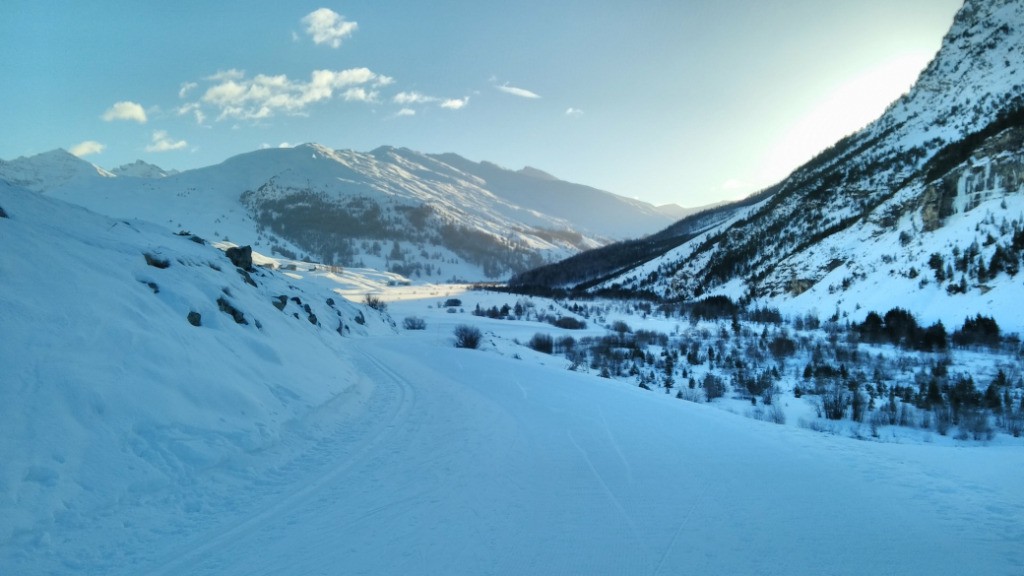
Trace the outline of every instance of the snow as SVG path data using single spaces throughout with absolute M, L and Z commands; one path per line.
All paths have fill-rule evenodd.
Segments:
M 115 175 L 75 156 L 62 148 L 30 157 L 21 157 L 8 161 L 0 161 L 0 178 L 34 191 L 50 190 L 65 186 L 92 185 L 115 178 Z
M 842 141 L 777 184 L 759 206 L 720 212 L 734 217 L 656 257 L 604 279 L 593 291 L 608 288 L 651 291 L 668 299 L 695 299 L 706 294 L 759 299 L 760 303 L 798 314 L 814 308 L 824 314 L 859 319 L 872 310 L 882 313 L 899 305 L 929 322 L 940 319 L 950 328 L 959 327 L 966 316 L 991 315 L 1013 332 L 1024 329 L 1018 281 L 1007 274 L 973 283 L 964 294 L 947 294 L 937 284 L 927 285 L 929 254 L 947 255 L 958 240 L 964 249 L 976 236 L 987 259 L 996 250 L 976 228 L 983 214 L 992 214 L 996 222 L 1020 220 L 1022 187 L 1014 174 L 1021 174 L 1022 158 L 1018 134 L 1009 131 L 991 138 L 972 152 L 971 158 L 943 174 L 942 179 L 958 178 L 952 217 L 937 221 L 935 200 L 943 186 L 932 173 L 942 163 L 928 164 L 946 147 L 988 127 L 997 118 L 1018 108 L 1024 93 L 1018 72 L 1024 65 L 1020 47 L 1024 41 L 1024 3 L 1019 0 L 966 0 L 937 54 L 908 93 L 892 104 L 878 120 Z M 1007 236 L 992 231 L 992 237 L 1005 245 Z
M 142 221 L 115 220 L 0 183 L 0 205 L 10 217 L 0 220 L 0 462 L 0 574 L 520 574 L 524 573 L 649 574 L 1018 574 L 1024 571 L 1024 494 L 1019 490 L 1024 451 L 1014 443 L 967 447 L 917 442 L 871 442 L 764 423 L 567 369 L 559 360 L 513 343 L 541 329 L 535 322 L 484 320 L 439 306 L 446 298 L 461 298 L 465 308 L 509 301 L 509 296 L 442 285 L 394 286 L 395 276 L 299 266 L 286 274 L 258 269 L 250 287 L 221 252 Z M 392 319 L 414 314 L 427 320 L 427 330 L 404 332 L 359 303 L 368 291 L 382 295 Z M 454 349 L 452 327 L 472 322 L 485 332 L 483 350 Z M 302 307 L 290 300 L 282 312 L 272 305 L 278 295 L 294 296 L 310 306 L 322 325 L 310 324 Z M 250 322 L 241 326 L 217 308 L 218 297 L 227 297 Z M 143 252 L 169 261 L 167 269 L 146 265 Z M 202 327 L 185 321 L 190 309 L 202 313 Z
M 1023 443 L 1001 432 L 991 441 L 975 442 L 894 429 L 866 442 L 851 428 L 824 435 L 799 425 L 814 409 L 790 395 L 780 399 L 787 426 L 743 417 L 750 404 L 731 398 L 701 405 L 568 367 L 568 360 L 523 346 L 534 334 L 601 335 L 618 319 L 635 327 L 677 333 L 681 320 L 611 310 L 579 332 L 526 320 L 491 320 L 468 311 L 520 301 L 541 310 L 566 314 L 555 302 L 441 284 L 412 283 L 397 274 L 255 255 L 248 279 L 222 253 L 232 242 L 253 243 L 256 228 L 237 198 L 246 189 L 282 194 L 288 186 L 378 190 L 399 203 L 436 197 L 457 222 L 507 233 L 513 223 L 562 225 L 566 216 L 536 208 L 548 202 L 571 214 L 579 208 L 546 194 L 525 209 L 520 181 L 552 181 L 534 168 L 517 173 L 460 158 L 385 147 L 366 154 L 307 146 L 242 155 L 214 167 L 173 175 L 140 163 L 110 173 L 61 151 L 0 164 L 0 326 L 0 574 L 209 575 L 298 574 L 930 574 L 1024 574 Z M 913 309 L 923 323 L 941 319 L 950 331 L 974 313 L 992 314 L 1006 332 L 1024 329 L 1018 281 L 1005 275 L 960 296 L 902 274 L 929 258 L 990 229 L 990 214 L 1024 215 L 1021 191 L 1003 190 L 969 210 L 961 203 L 947 225 L 926 233 L 913 213 L 883 231 L 870 217 L 780 265 L 780 277 L 831 270 L 801 296 L 764 299 L 787 314 L 837 314 L 851 320 L 896 306 Z M 975 53 L 973 11 L 997 22 L 1019 22 L 1022 3 L 968 1 L 931 72 L 870 131 L 907 121 L 886 143 L 894 149 L 942 136 L 948 140 L 981 126 L 993 115 L 992 95 L 1020 93 L 998 66 L 1020 45 L 1017 25 L 988 52 Z M 951 367 L 986 381 L 1003 365 L 984 354 L 958 351 Z M 463 323 L 483 330 L 481 350 L 455 349 L 452 330 Z M 759 208 L 753 206 L 667 255 L 670 261 Z M 977 117 L 937 122 L 952 106 L 979 102 Z M 747 285 L 735 279 L 713 291 L 739 298 Z M 216 242 L 210 246 L 173 233 L 184 227 Z M 960 69 L 961 90 L 935 84 Z M 402 330 L 401 319 L 423 318 L 425 330 Z M 368 294 L 388 304 L 384 314 L 365 305 Z M 665 262 L 653 261 L 630 273 L 645 277 Z M 863 346 L 864 355 L 890 354 L 891 347 Z M 902 203 L 921 191 L 906 189 L 890 201 Z M 851 205 L 835 205 L 830 216 L 850 215 Z M 899 232 L 914 233 L 908 245 L 893 242 Z M 80 201 L 103 216 L 60 200 Z M 843 291 L 830 289 L 859 274 Z
M 114 175 L 120 177 L 147 178 L 162 178 L 179 173 L 177 170 L 165 170 L 155 165 L 139 160 L 132 163 L 123 165 L 110 171 Z
M 436 217 L 430 237 L 442 238 L 442 224 L 455 223 L 534 252 L 547 259 L 556 259 L 618 239 L 639 236 L 657 231 L 673 221 L 673 216 L 649 204 L 577 184 L 538 176 L 536 171 L 515 172 L 486 163 L 472 162 L 453 154 L 433 155 L 385 146 L 369 153 L 329 149 L 314 143 L 290 148 L 262 149 L 232 157 L 219 164 L 180 173 L 170 172 L 140 161 L 107 172 L 62 150 L 0 163 L 0 179 L 80 205 L 109 216 L 138 218 L 194 233 L 206 238 L 248 244 L 269 254 L 273 245 L 298 254 L 307 252 L 252 220 L 250 208 L 262 201 L 309 192 L 323 195 L 328 204 L 339 206 L 356 199 L 375 202 L 383 211 L 426 205 Z M 416 249 L 444 255 L 435 265 L 444 264 L 444 278 L 485 278 L 481 265 L 464 263 L 439 240 Z M 355 264 L 373 255 L 363 251 L 346 264 Z M 576 233 L 574 243 L 551 232 Z M 362 240 L 374 241 L 380 238 L 357 238 L 354 244 L 358 250 Z M 248 193 L 248 205 L 240 198 Z
M 912 310 L 921 322 L 929 324 L 940 321 L 951 331 L 962 326 L 965 319 L 980 314 L 996 318 L 1003 330 L 1009 333 L 1024 333 L 1024 309 L 1020 305 L 1020 279 L 1004 273 L 986 282 L 984 288 L 976 286 L 966 294 L 949 294 L 943 286 L 935 282 L 927 263 L 930 254 L 938 253 L 948 260 L 953 246 L 965 249 L 973 242 L 983 243 L 989 230 L 999 238 L 998 225 L 1002 220 L 1018 220 L 1024 212 L 1024 195 L 1015 189 L 1004 196 L 997 194 L 969 210 L 960 207 L 944 226 L 929 232 L 921 231 L 921 223 L 915 215 L 904 216 L 895 230 L 887 231 L 871 222 L 856 226 L 845 233 L 826 238 L 802 257 L 801 265 L 811 269 L 823 269 L 833 258 L 846 262 L 805 292 L 795 297 L 784 295 L 764 302 L 789 314 L 799 314 L 813 308 L 826 315 L 836 312 L 853 321 L 861 321 L 870 310 L 882 314 L 895 307 Z M 914 239 L 904 247 L 893 241 L 902 231 Z M 838 289 L 855 272 L 865 275 L 845 289 Z M 990 259 L 995 247 L 986 246 L 981 250 L 986 259 Z M 914 279 L 904 275 L 913 266 L 921 274 Z M 986 226 L 986 221 L 994 221 L 998 224 Z

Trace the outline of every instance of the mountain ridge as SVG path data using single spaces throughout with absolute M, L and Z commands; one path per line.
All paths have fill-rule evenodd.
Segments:
M 650 239 L 664 239 L 679 231 L 678 242 L 661 245 L 614 271 L 593 266 L 594 273 L 560 281 L 555 266 L 517 276 L 512 284 L 595 293 L 646 294 L 670 301 L 688 301 L 720 294 L 741 302 L 759 302 L 794 311 L 816 309 L 824 313 L 856 317 L 885 302 L 871 291 L 928 316 L 942 315 L 932 301 L 958 308 L 964 304 L 963 293 L 998 296 L 1001 303 L 1013 295 L 992 290 L 998 284 L 1012 284 L 1012 276 L 1004 271 L 992 277 L 986 273 L 997 250 L 1002 254 L 1014 246 L 1011 236 L 1024 218 L 1019 212 L 1021 148 L 1012 131 L 1019 127 L 1024 93 L 1024 55 L 1016 48 L 1024 42 L 1024 2 L 968 0 L 957 14 L 937 53 L 910 90 L 890 106 L 877 121 L 837 142 L 777 184 L 747 201 L 683 219 Z M 961 253 L 952 279 L 946 274 L 926 276 L 932 254 L 938 254 L 948 263 Z M 971 263 L 964 265 L 962 256 L 977 240 Z M 969 306 L 983 312 L 983 300 L 973 300 Z M 1011 312 L 1006 305 L 995 302 L 988 306 Z M 985 194 L 978 193 L 980 170 Z M 721 219 L 706 226 L 709 215 Z M 586 253 L 574 259 L 586 261 Z
M 494 279 L 618 239 L 643 236 L 672 222 L 679 211 L 672 207 L 664 209 L 587 186 L 566 182 L 533 167 L 512 171 L 488 162 L 473 162 L 455 154 L 427 154 L 387 145 L 365 153 L 308 143 L 290 148 L 261 149 L 233 156 L 218 164 L 177 173 L 144 163 L 129 164 L 110 173 L 65 152 L 40 155 L 0 164 L 0 178 L 111 215 L 143 218 L 211 238 L 251 244 L 263 252 L 313 259 L 336 265 L 377 267 L 411 275 L 455 279 Z M 398 242 L 389 254 L 378 244 Z M 315 203 L 315 215 L 307 208 Z

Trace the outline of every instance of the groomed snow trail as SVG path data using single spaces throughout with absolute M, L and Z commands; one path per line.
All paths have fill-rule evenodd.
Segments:
M 352 363 L 375 387 L 365 410 L 338 424 L 340 430 L 297 461 L 284 483 L 184 538 L 168 540 L 161 556 L 143 573 L 212 575 L 299 574 L 911 574 L 1020 574 L 1019 542 L 1023 541 L 1024 497 L 1019 492 L 1020 450 L 996 448 L 955 449 L 860 442 L 755 422 L 684 402 L 670 403 L 622 385 L 570 373 L 553 380 L 551 370 L 480 351 L 458 350 L 426 338 L 386 337 L 353 342 Z

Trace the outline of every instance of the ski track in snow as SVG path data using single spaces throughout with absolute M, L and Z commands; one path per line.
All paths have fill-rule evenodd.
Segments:
M 385 378 L 375 379 L 375 390 L 385 392 L 384 397 L 375 410 L 361 418 L 361 424 L 367 425 L 373 432 L 359 435 L 366 437 L 350 452 L 346 449 L 351 441 L 343 436 L 344 428 L 321 442 L 308 455 L 310 461 L 303 464 L 311 470 L 325 469 L 316 477 L 299 482 L 293 479 L 289 486 L 293 491 L 239 521 L 217 534 L 202 537 L 188 544 L 184 552 L 176 551 L 172 556 L 176 557 L 162 567 L 151 572 L 154 576 L 177 574 L 199 574 L 212 567 L 205 566 L 218 549 L 228 547 L 239 541 L 243 541 L 266 526 L 289 521 L 296 509 L 315 511 L 317 502 L 324 499 L 325 495 L 338 488 L 338 480 L 354 466 L 374 456 L 388 437 L 395 434 L 399 426 L 407 417 L 416 401 L 414 391 L 404 380 L 370 355 L 363 354 L 360 359 L 365 361 L 365 375 L 380 374 Z M 348 525 L 365 519 L 391 506 L 413 499 L 417 495 L 365 511 L 346 521 Z M 210 573 L 219 573 L 221 566 L 211 568 Z
M 594 397 L 623 399 L 626 414 L 608 413 L 603 401 L 565 404 L 566 395 L 587 394 L 573 386 L 481 372 L 487 352 L 434 350 L 440 360 L 423 361 L 433 350 L 420 343 L 371 339 L 353 344 L 353 361 L 381 393 L 375 408 L 360 415 L 354 427 L 373 426 L 356 437 L 334 434 L 301 460 L 283 494 L 253 497 L 252 505 L 267 507 L 237 514 L 232 527 L 210 529 L 167 549 L 170 560 L 148 574 L 438 574 L 598 573 L 807 574 L 922 573 L 1014 573 L 1024 508 L 1004 480 L 988 487 L 977 472 L 962 474 L 940 457 L 946 448 L 872 444 L 759 424 L 740 419 L 711 433 L 700 430 L 724 415 L 680 402 L 679 427 L 651 413 L 648 429 L 633 411 L 634 391 L 594 385 Z M 671 431 L 683 434 L 679 460 L 651 445 Z M 460 365 L 460 376 L 445 377 L 439 365 Z M 959 451 L 968 457 L 991 455 L 988 449 Z M 1021 462 L 1017 452 L 1006 453 L 1011 461 Z

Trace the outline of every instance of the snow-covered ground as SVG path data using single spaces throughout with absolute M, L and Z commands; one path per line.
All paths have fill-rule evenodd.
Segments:
M 921 442 L 867 442 L 757 421 L 565 368 L 564 360 L 516 345 L 540 330 L 535 322 L 481 319 L 468 313 L 473 306 L 510 298 L 447 286 L 390 287 L 388 274 L 297 270 L 253 273 L 251 287 L 219 251 L 142 222 L 113 220 L 37 195 L 7 188 L 0 191 L 0 279 L 0 574 L 698 574 L 1021 574 L 1024 570 L 1024 492 L 1020 491 L 1024 451 L 1019 443 L 962 446 Z M 452 328 L 470 322 L 485 333 L 482 350 L 455 349 Z M 397 327 L 360 303 L 367 292 L 383 298 Z M 414 315 L 426 320 L 426 330 L 401 330 L 402 318 Z M 239 325 L 216 301 L 229 302 L 249 323 Z M 459 297 L 464 313 L 438 305 Z M 147 264 L 143 253 L 169 264 L 165 269 Z M 200 327 L 186 321 L 189 311 L 201 313 Z

